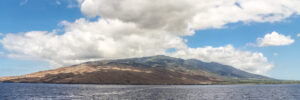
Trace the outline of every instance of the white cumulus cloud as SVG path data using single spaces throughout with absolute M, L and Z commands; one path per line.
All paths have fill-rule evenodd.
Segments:
M 300 37 L 300 33 L 296 35 L 298 36 L 296 37 Z
M 280 34 L 274 31 L 274 32 L 266 34 L 263 38 L 258 38 L 257 41 L 257 46 L 261 47 L 272 46 L 282 46 L 289 45 L 293 43 L 294 43 L 295 39 L 294 41 L 290 36 L 286 36 L 282 34 Z
M 300 0 L 76 0 L 79 2 L 71 4 L 79 4 L 83 13 L 90 17 L 100 16 L 97 21 L 89 21 L 83 18 L 79 19 L 74 22 L 61 22 L 65 26 L 63 34 L 59 34 L 55 31 L 50 32 L 44 31 L 31 31 L 23 33 L 13 34 L 6 34 L 1 41 L 2 46 L 9 51 L 8 56 L 23 59 L 36 59 L 49 62 L 53 67 L 59 67 L 93 60 L 123 58 L 149 56 L 161 54 L 177 57 L 186 58 L 194 58 L 208 62 L 217 62 L 223 64 L 232 66 L 249 72 L 261 74 L 266 73 L 273 65 L 262 53 L 258 52 L 245 51 L 237 49 L 231 45 L 216 47 L 207 46 L 207 47 L 192 48 L 188 47 L 185 40 L 180 36 L 192 35 L 198 30 L 212 28 L 222 28 L 227 24 L 241 22 L 245 23 L 258 22 L 276 22 L 281 21 L 291 16 L 300 14 Z M 177 49 L 173 52 L 166 52 L 171 48 Z
M 44 60 L 50 62 L 54 66 L 63 66 L 82 62 L 92 60 L 108 58 L 113 58 L 136 57 L 147 56 L 160 54 L 164 53 L 166 49 L 175 47 L 179 48 L 185 46 L 183 39 L 177 36 L 171 35 L 163 31 L 159 30 L 150 30 L 137 28 L 135 24 L 129 23 L 124 23 L 118 20 L 105 20 L 101 19 L 95 22 L 89 22 L 84 19 L 80 19 L 73 23 L 65 22 L 62 23 L 66 26 L 65 32 L 63 35 L 59 35 L 55 32 L 38 31 L 34 31 L 18 34 L 9 34 L 4 37 L 1 41 L 3 47 L 12 52 L 9 56 L 18 58 L 27 59 L 37 59 Z
M 189 35 L 193 34 L 195 30 L 199 29 L 216 28 L 220 28 L 229 23 L 244 22 L 244 23 L 255 22 L 273 22 L 280 21 L 294 14 L 300 14 L 300 0 L 137 0 L 139 1 L 133 0 L 84 0 L 81 6 L 82 12 L 91 17 L 96 16 L 100 16 L 106 19 L 117 19 L 121 20 L 125 22 L 133 22 L 140 27 L 144 28 L 153 29 L 161 29 L 169 31 L 174 34 Z

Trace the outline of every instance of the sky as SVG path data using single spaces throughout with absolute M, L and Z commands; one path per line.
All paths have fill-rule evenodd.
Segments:
M 107 59 L 117 59 L 135 57 L 151 56 L 160 54 L 186 59 L 196 59 L 208 62 L 215 62 L 231 66 L 252 73 L 264 75 L 279 79 L 296 80 L 300 80 L 300 57 L 300 32 L 299 28 L 300 24 L 300 1 L 294 0 L 182 0 L 142 0 L 138 1 L 130 0 L 60 0 L 0 0 L 0 77 L 26 74 L 34 72 L 62 67 L 89 61 Z

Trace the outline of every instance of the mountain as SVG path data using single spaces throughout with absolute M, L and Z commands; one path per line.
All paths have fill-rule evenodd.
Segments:
M 88 62 L 80 64 L 67 67 L 60 68 L 52 70 L 43 71 L 22 76 L 6 77 L 0 78 L 0 82 L 10 82 L 33 83 L 52 83 L 75 84 L 216 84 L 230 81 L 235 80 L 254 80 L 252 79 L 261 80 L 271 80 L 273 79 L 264 76 L 253 74 L 237 69 L 233 67 L 212 62 L 211 63 L 203 62 L 199 60 L 193 59 L 183 60 L 185 59 L 175 58 L 161 55 L 148 57 L 111 60 L 107 60 Z

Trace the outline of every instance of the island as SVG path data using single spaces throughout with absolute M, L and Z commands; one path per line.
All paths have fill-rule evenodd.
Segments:
M 183 59 L 160 55 L 155 56 L 136 58 L 109 60 L 93 61 L 56 69 L 38 72 L 30 74 L 20 76 L 4 77 L 0 78 L 0 82 L 13 83 L 44 83 L 67 84 L 111 84 L 134 85 L 199 85 L 222 84 L 287 84 L 300 83 L 299 81 L 288 81 L 275 79 L 268 77 L 251 73 L 246 72 L 235 68 L 231 66 L 221 64 L 213 62 L 204 62 L 199 60 L 193 59 Z

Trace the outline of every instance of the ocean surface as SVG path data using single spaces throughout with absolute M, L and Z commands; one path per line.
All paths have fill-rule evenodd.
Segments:
M 0 100 L 300 100 L 300 85 L 79 85 L 57 84 L 33 84 L 11 83 L 0 83 Z

